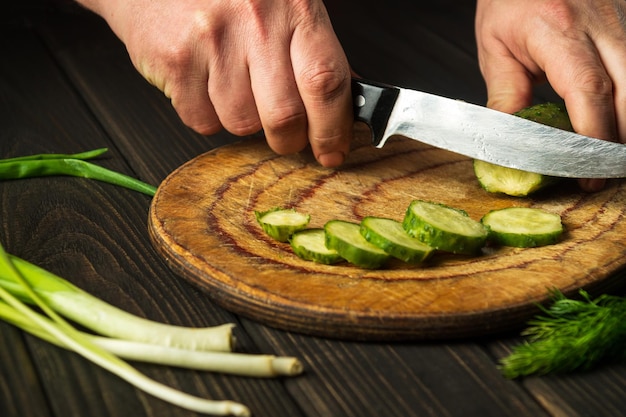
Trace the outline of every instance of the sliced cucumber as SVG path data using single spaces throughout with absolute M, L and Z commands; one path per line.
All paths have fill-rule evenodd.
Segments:
M 500 193 L 518 197 L 524 197 L 541 189 L 543 189 L 557 182 L 559 179 L 554 177 L 501 166 L 478 160 L 473 160 L 474 173 L 482 188 L 491 193 Z
M 421 200 L 415 200 L 408 206 L 403 223 L 403 228 L 409 235 L 436 249 L 459 254 L 477 254 L 486 242 L 488 231 L 483 224 L 470 218 L 465 211 L 450 207 L 443 204 L 429 202 Z
M 297 212 L 295 209 L 275 208 L 264 212 L 254 211 L 257 221 L 265 232 L 270 236 L 275 239 L 282 242 L 287 242 L 293 233 L 306 227 L 310 220 L 310 215 Z
M 513 207 L 503 209 L 493 210 L 486 214 L 481 221 L 489 230 L 489 240 L 497 244 L 505 246 L 522 247 L 535 247 L 553 244 L 559 241 L 564 230 L 561 218 L 558 214 L 548 212 L 542 209 L 521 207 Z
M 296 255 L 303 259 L 325 264 L 333 264 L 344 260 L 334 249 L 327 248 L 325 244 L 326 236 L 324 229 L 318 228 L 311 228 L 298 231 L 293 234 L 290 240 L 291 247 Z
M 560 180 L 560 178 L 538 174 L 492 164 L 484 161 L 475 160 L 473 167 L 477 179 L 482 188 L 491 193 L 501 193 L 518 197 L 524 197 L 554 184 Z M 564 130 L 573 131 L 571 123 L 565 107 L 559 104 L 551 103 L 542 103 L 518 111 L 515 115 L 530 120 Z M 536 152 L 542 152 L 539 148 Z
M 375 245 L 367 241 L 360 233 L 360 225 L 355 223 L 341 220 L 331 220 L 325 224 L 324 228 L 326 236 L 326 247 L 336 250 L 342 258 L 355 265 L 363 268 L 374 269 L 382 267 L 391 256 Z
M 417 239 L 410 236 L 404 229 L 401 222 L 391 219 L 371 216 L 367 216 L 361 221 L 360 228 L 360 232 L 366 240 L 382 249 L 389 254 L 394 257 L 409 263 L 421 263 L 433 253 L 434 249 Z

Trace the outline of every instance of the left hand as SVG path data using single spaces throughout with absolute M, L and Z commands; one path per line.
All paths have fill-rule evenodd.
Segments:
M 477 0 L 476 29 L 479 63 L 487 86 L 488 96 L 487 106 L 502 111 L 512 113 L 531 104 L 534 85 L 548 81 L 556 93 L 563 98 L 575 131 L 583 135 L 618 142 L 626 143 L 626 0 Z M 580 179 L 580 186 L 587 191 L 596 191 L 604 187 L 604 180 Z

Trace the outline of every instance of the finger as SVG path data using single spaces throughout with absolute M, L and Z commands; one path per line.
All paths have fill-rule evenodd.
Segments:
M 577 62 L 576 66 L 562 65 L 559 60 L 549 65 L 546 71 L 554 89 L 565 101 L 575 131 L 584 135 L 606 140 L 615 140 L 617 136 L 613 98 L 613 83 L 597 54 L 594 49 L 587 49 L 585 53 L 580 53 L 566 60 L 570 62 Z
M 133 57 L 133 63 L 137 69 L 147 81 L 163 92 L 166 97 L 170 99 L 172 105 L 184 124 L 198 132 L 206 135 L 216 133 L 222 128 L 208 93 L 208 74 L 205 68 L 199 66 L 200 61 L 193 54 L 186 59 L 177 61 L 177 65 L 173 68 L 167 65 L 158 66 L 148 60 L 140 60 Z
M 183 77 L 170 79 L 163 89 L 164 94 L 171 99 L 172 106 L 173 106 L 183 123 L 199 133 L 204 135 L 208 135 L 216 133 L 222 129 L 222 126 L 209 96 L 208 91 L 208 74 L 204 68 L 200 71 L 187 71 L 183 72 Z
M 583 135 L 601 139 L 615 141 L 617 134 L 613 96 L 613 83 L 600 58 L 595 47 L 589 39 L 569 44 L 564 55 L 547 63 L 546 68 L 547 75 L 555 91 L 564 99 L 574 130 Z M 579 183 L 582 189 L 588 191 L 597 191 L 603 188 L 606 181 L 602 179 L 581 179 Z M 572 62 L 576 62 L 575 67 L 567 64 Z
M 626 62 L 626 22 L 618 20 L 600 35 L 595 35 L 593 39 L 598 51 L 599 57 L 608 75 L 612 82 L 612 88 L 615 122 L 615 136 L 613 140 L 626 144 L 626 80 L 625 76 Z M 626 15 L 626 10 L 622 10 L 622 16 Z M 621 8 L 626 9 L 625 5 Z
M 611 79 L 602 66 L 601 62 L 591 62 L 585 67 L 579 67 L 580 73 L 574 77 L 581 79 L 580 88 L 570 93 L 568 92 L 563 95 L 575 131 L 583 135 L 613 141 L 617 139 L 617 134 L 612 91 L 613 91 Z M 591 192 L 599 191 L 605 187 L 606 179 L 579 179 L 579 185 L 583 190 Z
M 604 111 L 606 119 L 609 124 L 608 128 L 580 130 L 580 133 L 609 140 L 626 143 L 626 85 L 623 74 L 626 67 L 626 38 L 623 27 L 621 30 L 615 31 L 604 37 L 599 37 L 595 42 L 601 64 L 611 85 L 612 102 L 607 92 L 606 98 L 601 94 L 598 100 L 606 100 L 599 104 L 601 110 L 605 106 Z M 581 179 L 579 183 L 582 189 L 589 191 L 598 191 L 605 187 L 606 180 L 598 179 Z M 593 106 L 595 101 L 591 101 L 587 106 Z M 587 123 L 599 123 L 593 120 Z M 576 113 L 573 118 L 579 117 Z
M 500 111 L 508 113 L 513 113 L 532 104 L 532 95 L 533 85 L 532 78 L 522 66 L 513 58 L 501 58 L 492 64 L 495 71 L 491 71 L 491 75 L 485 78 L 488 97 L 487 106 Z
M 261 130 L 261 120 L 257 110 L 250 80 L 249 70 L 243 57 L 231 57 L 231 59 L 222 59 L 210 68 L 209 93 L 219 119 L 224 128 L 231 133 L 240 136 L 253 134 Z
M 297 85 L 305 107 L 308 126 L 308 137 L 314 155 L 323 166 L 332 167 L 340 165 L 348 154 L 353 126 L 353 115 L 350 82 L 351 71 L 344 53 L 330 25 L 330 21 L 326 19 L 321 30 L 311 31 L 304 28 L 297 30 L 292 41 L 292 61 Z
M 492 40 L 492 45 L 485 45 L 480 54 L 480 67 L 486 84 L 488 97 L 487 106 L 493 109 L 508 113 L 513 113 L 531 104 L 533 92 L 533 77 L 530 73 L 508 50 L 505 46 L 496 40 Z
M 289 43 L 286 39 L 273 46 L 275 53 L 270 56 L 271 62 L 266 59 L 267 55 L 261 56 L 254 60 L 255 64 L 250 70 L 250 77 L 259 115 L 267 142 L 271 149 L 280 154 L 288 154 L 298 152 L 305 148 L 308 142 L 307 133 L 307 120 L 305 108 L 296 84 L 289 54 Z

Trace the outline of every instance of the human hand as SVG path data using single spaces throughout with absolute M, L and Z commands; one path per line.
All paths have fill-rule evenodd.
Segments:
M 334 33 L 322 0 L 263 0 L 255 1 L 225 0 L 216 1 L 200 0 L 165 0 L 157 2 L 149 0 L 81 0 L 83 4 L 102 16 L 126 46 L 133 64 L 144 77 L 166 95 L 184 123 L 202 134 L 212 134 L 224 128 L 235 135 L 248 135 L 263 129 L 269 146 L 281 155 L 300 151 L 310 142 L 313 153 L 321 164 L 328 167 L 340 165 L 348 152 L 352 129 L 352 108 L 350 92 L 350 69 L 344 53 Z
M 488 88 L 488 107 L 511 113 L 531 104 L 533 85 L 548 81 L 556 93 L 564 100 L 575 131 L 584 135 L 612 141 L 626 143 L 626 1 L 620 0 L 478 0 L 476 18 L 476 32 L 480 67 Z M 580 185 L 584 190 L 595 191 L 603 188 L 604 180 L 580 179 Z

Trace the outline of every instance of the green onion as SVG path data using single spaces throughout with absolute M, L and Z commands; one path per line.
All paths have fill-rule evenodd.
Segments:
M 99 156 L 106 152 L 107 148 L 103 148 L 76 154 L 40 154 L 0 160 L 0 179 L 18 179 L 47 176 L 64 175 L 79 177 L 97 180 L 126 188 L 151 196 L 155 195 L 156 187 L 131 177 L 99 166 L 84 160 Z
M 46 314 L 53 320 L 46 320 L 4 288 L 0 286 L 0 296 L 2 300 L 60 342 L 65 347 L 70 349 L 149 394 L 186 409 L 203 413 L 221 415 L 250 416 L 250 410 L 242 404 L 230 401 L 213 401 L 193 396 L 169 387 L 151 379 L 141 373 L 124 361 L 91 342 L 57 314 L 37 295 L 1 245 L 0 246 L 0 270 L 4 276 L 11 276 L 12 280 L 21 283 L 25 294 Z
M 14 266 L 22 275 L 29 286 L 44 302 L 61 315 L 97 333 L 116 338 L 167 346 L 198 350 L 229 351 L 233 348 L 232 324 L 203 328 L 189 328 L 156 322 L 133 315 L 109 304 L 50 272 L 17 257 L 8 255 Z M 22 284 L 12 274 L 0 273 L 0 285 L 25 302 L 32 303 L 33 299 Z
M 271 355 L 200 351 L 169 347 L 125 340 L 98 336 L 82 333 L 89 341 L 115 355 L 125 359 L 142 362 L 186 368 L 196 370 L 218 372 L 229 374 L 253 377 L 293 376 L 302 373 L 302 364 L 294 357 L 279 357 Z M 42 339 L 65 348 L 62 343 L 51 335 L 40 328 L 30 319 L 4 302 L 0 302 L 0 318 Z M 42 320 L 50 320 L 44 316 Z
M 57 159 L 75 159 L 86 160 L 95 158 L 102 155 L 108 151 L 108 148 L 100 148 L 80 153 L 72 154 L 55 154 L 49 153 L 30 155 L 23 156 L 11 158 L 1 159 L 0 162 L 8 162 L 25 161 L 34 160 Z

